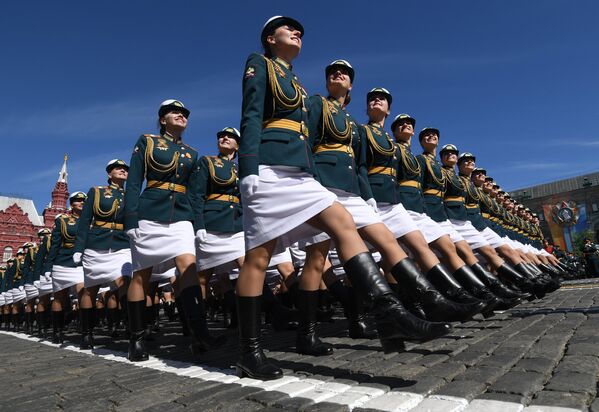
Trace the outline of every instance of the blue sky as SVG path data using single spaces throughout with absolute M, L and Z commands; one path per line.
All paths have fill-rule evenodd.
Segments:
M 359 121 L 365 121 L 365 92 L 376 85 L 388 88 L 394 96 L 392 116 L 407 111 L 417 119 L 417 130 L 428 125 L 440 128 L 442 143 L 454 143 L 463 151 L 471 151 L 504 188 L 512 189 L 598 170 L 599 143 L 599 56 L 597 52 L 599 3 L 592 1 L 472 1 L 286 2 L 275 6 L 273 2 L 127 1 L 21 1 L 2 4 L 0 23 L 2 62 L 0 66 L 0 124 L 3 159 L 0 166 L 3 181 L 0 192 L 17 193 L 33 198 L 39 211 L 47 204 L 65 152 L 69 154 L 69 187 L 72 192 L 105 182 L 104 164 L 116 156 L 128 161 L 135 140 L 141 133 L 156 133 L 156 107 L 166 98 L 179 98 L 192 112 L 185 139 L 202 154 L 215 154 L 215 132 L 228 125 L 239 125 L 242 71 L 248 53 L 259 50 L 259 33 L 265 20 L 273 14 L 291 15 L 302 22 L 306 30 L 303 51 L 293 67 L 310 93 L 324 93 L 324 66 L 338 57 L 349 60 L 357 71 L 350 110 Z

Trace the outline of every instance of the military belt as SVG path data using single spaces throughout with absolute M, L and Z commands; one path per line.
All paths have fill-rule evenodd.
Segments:
M 482 213 L 483 218 L 488 219 L 492 219 L 491 215 L 487 213 L 483 212 Z
M 174 183 L 155 181 L 156 180 L 151 180 L 147 182 L 147 188 L 156 188 L 158 189 L 172 191 L 185 194 L 186 192 L 186 187 L 182 185 Z
M 95 222 L 94 220 L 94 225 L 99 227 L 112 229 L 113 230 L 122 230 L 124 229 L 124 225 L 120 223 L 112 222 L 100 221 L 96 220 Z
M 223 194 L 210 194 L 212 195 L 208 195 L 207 200 L 216 200 L 229 202 L 234 203 L 240 203 L 240 199 L 236 196 Z
M 65 243 L 63 242 L 61 246 L 61 247 L 65 248 L 69 249 L 67 248 L 72 248 L 74 247 L 74 243 Z
M 385 167 L 379 166 L 377 167 L 373 167 L 369 169 L 368 170 L 368 175 L 379 174 L 389 175 L 394 177 L 396 176 L 396 172 L 394 168 L 390 167 Z
M 435 189 L 427 189 L 422 193 L 425 195 L 430 195 L 442 198 L 443 197 L 443 193 L 441 190 Z
M 467 204 L 464 206 L 468 209 L 474 209 L 478 208 L 478 204 Z
M 404 187 L 411 187 L 419 189 L 421 188 L 421 183 L 415 180 L 405 180 L 399 182 L 399 186 Z
M 305 135 L 305 136 L 309 136 L 309 132 L 304 122 L 298 122 L 293 120 L 287 119 L 277 119 L 273 118 L 263 122 L 263 129 L 278 128 L 288 130 Z
M 314 147 L 313 153 L 317 154 L 322 152 L 333 151 L 340 152 L 348 154 L 353 157 L 354 156 L 354 152 L 352 147 L 348 145 L 340 144 L 321 144 Z
M 444 200 L 446 202 L 464 202 L 465 200 L 463 196 L 447 196 L 449 197 L 445 197 Z

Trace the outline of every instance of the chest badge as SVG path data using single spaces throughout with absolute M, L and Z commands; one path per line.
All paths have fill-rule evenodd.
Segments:
M 157 149 L 161 150 L 163 151 L 168 150 L 168 145 L 166 140 L 164 139 L 158 139 L 157 142 Z

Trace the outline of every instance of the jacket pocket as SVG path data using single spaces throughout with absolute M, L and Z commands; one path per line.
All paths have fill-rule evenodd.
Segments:
M 337 163 L 337 158 L 335 155 L 329 154 L 316 154 L 314 158 L 315 163 L 318 164 L 336 165 Z

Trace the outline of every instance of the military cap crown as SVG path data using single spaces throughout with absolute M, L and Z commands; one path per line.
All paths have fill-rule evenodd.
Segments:
M 21 255 L 25 254 L 24 250 L 21 248 L 19 248 L 17 252 L 17 255 Z
M 450 152 L 450 151 L 453 152 L 459 153 L 459 151 L 457 147 L 455 145 L 451 144 L 445 144 L 441 149 L 439 153 Z
M 76 191 L 69 196 L 69 201 L 71 202 L 81 200 L 85 201 L 87 199 L 87 195 L 83 192 L 79 191 Z
M 350 81 L 353 83 L 355 76 L 355 72 L 353 68 L 350 63 L 346 60 L 340 59 L 336 60 L 335 60 L 328 65 L 325 69 L 325 75 L 328 76 L 335 68 L 336 67 L 342 67 L 346 69 L 350 78 Z
M 39 235 L 37 236 L 47 235 L 45 234 L 49 234 L 52 232 L 47 228 L 43 228 L 39 230 L 38 230 L 37 234 Z
M 423 140 L 421 139 L 426 135 L 431 132 L 435 133 L 440 140 L 440 133 L 439 129 L 431 127 L 424 127 L 419 133 L 419 140 Z
M 466 159 L 471 159 L 475 161 L 476 161 L 476 157 L 471 153 L 469 152 L 465 152 L 461 154 L 460 154 L 458 158 L 458 164 Z
M 414 129 L 416 123 L 416 119 L 415 119 L 408 114 L 403 113 L 398 115 L 394 118 L 394 119 L 391 125 L 391 130 L 394 131 L 399 122 L 404 120 L 408 120 Z
M 392 102 L 392 96 L 388 90 L 384 88 L 380 87 L 376 87 L 372 89 L 367 93 L 367 101 L 370 101 L 372 97 L 376 94 L 380 94 L 384 95 L 387 100 L 389 106 L 391 106 Z
M 188 119 L 190 112 L 184 105 L 181 101 L 173 99 L 167 99 L 161 103 L 158 112 L 158 116 L 161 117 L 172 111 L 180 111 Z
M 267 20 L 263 27 L 261 34 L 261 42 L 264 48 L 267 49 L 268 45 L 266 40 L 268 36 L 272 35 L 276 29 L 284 25 L 287 25 L 292 27 L 301 32 L 301 38 L 304 34 L 304 29 L 302 25 L 296 20 L 290 17 L 277 15 L 278 16 L 273 16 Z
M 106 168 L 106 172 L 110 174 L 110 171 L 116 167 L 121 166 L 125 168 L 128 171 L 129 167 L 125 161 L 120 159 L 112 159 L 107 163 Z
M 478 167 L 474 168 L 472 173 L 474 174 L 477 173 L 481 173 L 486 175 L 487 173 L 486 169 Z M 485 182 L 487 179 L 488 178 L 485 178 Z
M 219 138 L 224 135 L 228 134 L 233 136 L 236 140 L 240 138 L 240 134 L 239 130 L 234 127 L 226 127 L 221 130 L 222 131 L 217 132 L 217 138 Z

